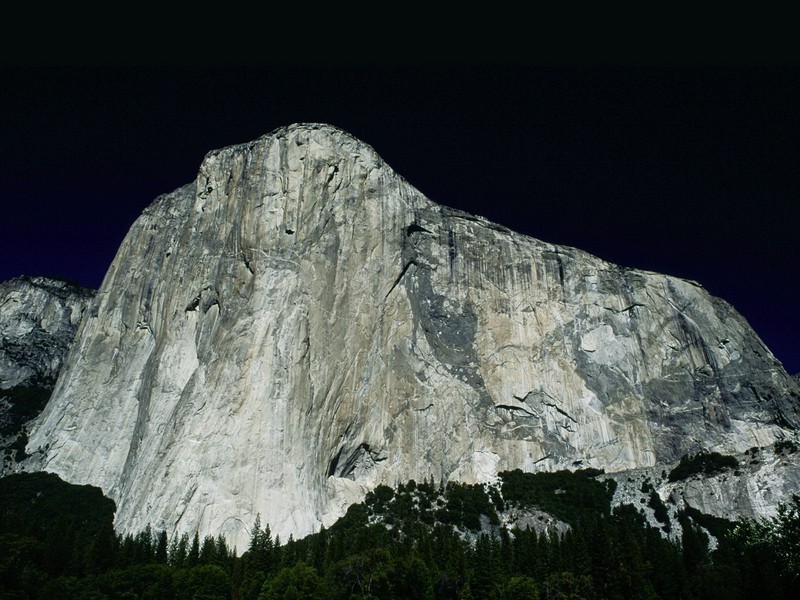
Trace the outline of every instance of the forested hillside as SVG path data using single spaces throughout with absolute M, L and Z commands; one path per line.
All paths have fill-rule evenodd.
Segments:
M 636 506 L 609 507 L 614 484 L 600 480 L 594 470 L 540 474 L 505 472 L 497 486 L 407 482 L 396 489 L 380 486 L 330 528 L 300 540 L 278 540 L 258 518 L 252 526 L 250 548 L 238 557 L 222 538 L 174 537 L 148 528 L 136 535 L 118 535 L 113 529 L 114 504 L 93 487 L 68 485 L 52 474 L 42 473 L 13 475 L 0 479 L 0 598 L 95 599 L 254 599 L 293 598 L 336 599 L 354 598 L 533 599 L 602 598 L 780 599 L 800 597 L 800 498 L 794 496 L 773 519 L 733 523 L 686 512 L 681 517 L 682 541 L 670 543 L 660 531 L 647 525 Z M 564 527 L 553 530 L 506 528 L 507 515 L 535 508 L 550 514 Z M 709 534 L 714 535 L 716 548 L 711 551 Z

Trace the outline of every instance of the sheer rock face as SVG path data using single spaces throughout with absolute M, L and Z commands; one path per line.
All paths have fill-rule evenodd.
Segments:
M 84 312 L 94 295 L 94 290 L 79 287 L 63 281 L 40 277 L 20 277 L 0 283 L 0 391 L 22 385 L 53 386 Z
M 133 225 L 109 270 L 90 315 L 84 320 L 54 395 L 32 433 L 27 452 L 41 451 L 30 466 L 55 472 L 71 482 L 98 485 L 118 503 L 117 526 L 126 531 L 142 530 L 147 523 L 168 531 L 223 535 L 242 550 L 256 515 L 284 540 L 330 524 L 374 485 L 416 479 L 489 481 L 501 470 L 519 468 L 528 471 L 594 466 L 611 472 L 653 466 L 702 449 L 734 454 L 796 435 L 799 387 L 735 310 L 694 283 L 659 274 L 621 268 L 580 251 L 526 237 L 477 217 L 434 204 L 390 169 L 369 146 L 328 125 L 294 125 L 251 142 L 207 154 L 195 182 L 157 199 Z

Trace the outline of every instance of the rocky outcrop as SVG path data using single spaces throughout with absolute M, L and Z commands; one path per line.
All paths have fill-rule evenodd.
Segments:
M 788 504 L 800 488 L 800 449 L 792 442 L 785 440 L 768 446 L 753 447 L 738 455 L 725 455 L 735 460 L 736 465 L 709 474 L 700 472 L 674 479 L 669 476 L 677 465 L 673 464 L 604 475 L 604 478 L 613 479 L 617 483 L 612 505 L 630 504 L 640 509 L 651 526 L 662 529 L 667 537 L 680 542 L 682 529 L 679 516 L 686 511 L 694 511 L 717 518 L 733 521 L 743 517 L 754 518 L 775 514 L 780 504 Z M 660 511 L 653 505 L 661 505 Z
M 94 295 L 94 291 L 62 281 L 41 277 L 20 277 L 0 283 L 0 457 L 0 475 L 17 469 L 16 457 L 24 447 L 24 436 L 26 424 L 41 411 L 53 387 L 83 314 Z
M 53 386 L 84 312 L 94 296 L 95 291 L 62 281 L 43 277 L 20 277 L 0 283 L 0 390 L 22 385 Z
M 499 511 L 500 524 L 513 536 L 515 530 L 526 530 L 535 531 L 538 535 L 555 536 L 561 536 L 572 528 L 569 524 L 546 512 L 533 508 L 508 507 L 503 511 Z M 489 529 L 488 533 L 496 535 L 495 531 Z
M 531 239 L 478 217 L 434 204 L 400 177 L 366 144 L 329 125 L 302 124 L 281 129 L 252 142 L 209 153 L 195 181 L 155 200 L 132 226 L 109 270 L 89 316 L 84 320 L 51 400 L 32 433 L 27 452 L 37 453 L 28 466 L 55 472 L 68 481 L 98 485 L 118 503 L 117 526 L 124 531 L 139 531 L 148 523 L 171 532 L 222 534 L 241 549 L 257 513 L 282 538 L 302 536 L 330 523 L 379 483 L 391 485 L 411 479 L 490 481 L 499 471 L 594 467 L 616 472 L 674 462 L 687 453 L 705 450 L 734 454 L 796 436 L 800 390 L 738 312 L 694 282 L 617 266 L 578 250 Z

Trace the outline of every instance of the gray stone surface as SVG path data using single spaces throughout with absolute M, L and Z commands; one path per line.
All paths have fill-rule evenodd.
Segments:
M 80 330 L 51 400 L 31 434 L 29 468 L 53 471 L 70 481 L 98 485 L 118 503 L 117 528 L 140 531 L 148 522 L 171 533 L 223 534 L 242 551 L 257 513 L 281 539 L 303 536 L 333 521 L 379 482 L 391 485 L 410 479 L 491 481 L 499 470 L 518 468 L 529 471 L 592 466 L 614 472 L 653 467 L 702 449 L 734 454 L 796 436 L 800 389 L 739 314 L 694 282 L 614 265 L 576 249 L 552 245 L 430 201 L 398 175 L 367 144 L 327 125 L 304 124 L 283 128 L 254 141 L 208 153 L 194 182 L 156 199 L 131 227 Z
M 654 527 L 662 528 L 664 524 L 658 521 L 652 508 L 648 505 L 649 493 L 643 491 L 642 484 L 647 481 L 654 489 L 669 513 L 670 532 L 664 534 L 676 541 L 680 541 L 682 529 L 677 514 L 687 508 L 694 509 L 711 516 L 732 520 L 742 517 L 760 517 L 774 515 L 780 503 L 790 503 L 793 494 L 797 494 L 800 489 L 800 449 L 782 450 L 773 445 L 755 447 L 735 456 L 739 464 L 737 468 L 724 469 L 711 475 L 696 473 L 684 479 L 669 481 L 669 473 L 677 464 L 672 464 L 603 475 L 616 481 L 617 485 L 612 505 L 630 504 L 642 510 L 649 523 Z
M 94 296 L 94 290 L 80 287 L 63 281 L 41 277 L 19 277 L 0 283 L 0 390 L 7 389 L 20 385 L 53 386 L 60 370 L 83 314 Z
M 94 295 L 94 291 L 61 281 L 42 277 L 20 277 L 0 283 L 0 476 L 20 469 L 17 460 L 25 441 L 24 437 L 28 424 L 40 411 L 53 387 L 83 314 Z

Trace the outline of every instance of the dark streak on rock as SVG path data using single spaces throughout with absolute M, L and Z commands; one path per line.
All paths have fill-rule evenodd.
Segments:
M 185 312 L 196 311 L 199 306 L 201 298 L 201 295 L 198 294 L 197 296 L 193 298 L 191 302 L 186 306 L 185 311 Z
M 328 477 L 335 476 L 346 478 L 355 479 L 354 474 L 355 470 L 359 467 L 368 467 L 383 461 L 387 458 L 371 448 L 370 444 L 366 443 L 362 443 L 350 453 L 344 461 L 342 461 L 342 456 L 344 452 L 344 447 L 341 448 L 335 457 L 331 462 L 328 469 Z
M 544 405 L 550 407 L 554 409 L 559 413 L 570 420 L 576 424 L 578 423 L 577 420 L 570 415 L 565 411 L 556 405 L 552 403 L 543 402 Z
M 403 268 L 401 272 L 398 276 L 385 296 L 384 299 L 385 301 L 388 297 L 397 286 L 403 278 L 409 269 L 413 264 L 416 268 L 417 264 L 415 260 L 410 260 Z
M 609 307 L 604 307 L 605 309 L 614 313 L 619 314 L 624 313 L 630 311 L 635 308 L 640 307 L 645 307 L 645 305 L 640 303 L 634 303 L 624 308 L 619 310 Z
M 533 417 L 537 416 L 533 411 L 525 408 L 513 405 L 501 404 L 497 404 L 495 408 L 502 409 L 522 413 L 527 416 Z
M 419 224 L 415 222 L 408 225 L 405 229 L 405 233 L 406 237 L 408 237 L 415 233 L 431 233 L 429 230 L 419 225 Z

